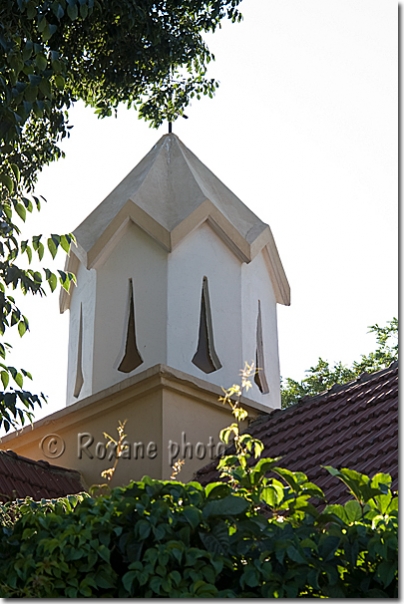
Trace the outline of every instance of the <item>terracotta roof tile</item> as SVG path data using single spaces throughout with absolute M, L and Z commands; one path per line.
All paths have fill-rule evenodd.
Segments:
M 332 465 L 337 468 L 346 467 L 371 475 L 381 471 L 392 475 L 394 489 L 398 489 L 398 363 L 394 363 L 388 368 L 370 375 L 364 374 L 348 384 L 335 386 L 330 390 L 315 397 L 302 399 L 299 403 L 285 410 L 275 410 L 267 416 L 260 417 L 250 425 L 248 432 L 263 442 L 265 447 L 263 456 L 273 457 L 282 456 L 281 465 L 295 471 L 303 471 L 324 490 L 329 501 L 337 502 L 347 500 L 346 487 L 336 478 L 329 475 L 322 465 Z M 196 478 L 204 484 L 219 478 L 215 469 L 216 461 L 197 471 Z
M 79 472 L 53 465 L 43 461 L 35 461 L 18 455 L 14 452 L 9 450 L 0 450 L 0 501 L 30 496 L 34 499 L 51 498 L 72 494 L 85 490 Z

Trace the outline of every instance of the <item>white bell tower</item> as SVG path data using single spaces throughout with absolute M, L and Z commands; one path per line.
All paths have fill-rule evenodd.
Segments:
M 241 367 L 253 360 L 258 368 L 250 398 L 266 407 L 280 407 L 279 367 L 276 304 L 290 304 L 289 287 L 270 228 L 252 213 L 173 133 L 162 137 L 144 158 L 74 232 L 78 244 L 71 251 L 67 269 L 76 272 L 78 284 L 69 295 L 63 291 L 61 297 L 61 313 L 70 308 L 70 325 L 67 406 L 77 402 L 158 365 L 163 365 L 217 386 L 227 387 L 238 381 Z

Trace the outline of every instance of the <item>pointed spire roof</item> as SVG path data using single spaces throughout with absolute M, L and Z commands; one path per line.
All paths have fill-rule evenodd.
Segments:
M 163 136 L 142 160 L 80 225 L 74 232 L 77 244 L 73 252 L 87 268 L 93 268 L 105 254 L 123 227 L 131 220 L 150 235 L 169 252 L 175 248 L 185 236 L 206 220 L 226 244 L 243 262 L 249 262 L 265 247 L 268 254 L 269 267 L 277 301 L 283 304 L 289 304 L 289 287 L 270 228 L 263 222 L 205 166 L 183 143 L 175 134 L 170 133 Z

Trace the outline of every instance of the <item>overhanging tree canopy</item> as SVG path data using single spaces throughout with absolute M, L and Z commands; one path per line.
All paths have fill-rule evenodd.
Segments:
M 111 115 L 121 103 L 135 107 L 141 117 L 149 121 L 151 126 L 157 127 L 165 120 L 171 122 L 182 115 L 191 98 L 206 95 L 212 96 L 218 84 L 206 76 L 207 65 L 213 57 L 202 37 L 202 33 L 215 31 L 223 18 L 240 21 L 239 0 L 2 0 L 0 6 L 0 335 L 4 335 L 7 328 L 17 324 L 21 336 L 28 329 L 28 321 L 8 293 L 9 288 L 21 288 L 23 292 L 44 294 L 43 281 L 47 280 L 52 292 L 57 286 L 57 277 L 50 269 L 37 270 L 21 268 L 15 261 L 25 253 L 30 264 L 35 251 L 41 261 L 45 248 L 39 235 L 31 240 L 21 240 L 20 231 L 15 221 L 26 219 L 26 215 L 41 204 L 40 198 L 32 194 L 38 173 L 45 166 L 63 155 L 59 145 L 62 139 L 69 135 L 68 109 L 79 98 L 92 107 L 100 117 Z M 0 423 L 8 430 L 18 417 L 22 423 L 40 398 L 22 390 L 24 374 L 29 377 L 29 373 L 1 364 L 0 374 L 5 391 L 0 392 Z M 69 235 L 53 235 L 47 239 L 47 247 L 54 258 L 59 247 L 69 251 L 71 240 Z M 59 271 L 59 280 L 67 290 L 75 276 Z M 0 354 L 5 360 L 7 345 L 0 343 Z M 10 377 L 14 380 L 18 390 L 10 390 Z

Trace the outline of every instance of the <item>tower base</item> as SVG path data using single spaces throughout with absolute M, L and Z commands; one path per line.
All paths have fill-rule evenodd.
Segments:
M 106 479 L 101 477 L 101 472 L 113 466 L 116 458 L 116 452 L 112 442 L 107 448 L 106 434 L 117 440 L 119 423 L 126 421 L 124 430 L 126 447 L 110 483 L 111 487 L 126 484 L 131 480 L 139 480 L 145 475 L 160 479 L 169 479 L 172 473 L 172 465 L 179 460 L 185 460 L 177 479 L 184 482 L 192 480 L 195 471 L 223 452 L 223 446 L 219 440 L 219 431 L 233 422 L 230 408 L 217 400 L 224 393 L 219 387 L 164 365 L 157 365 L 109 388 L 71 405 L 40 420 L 16 433 L 10 434 L 2 438 L 1 447 L 35 460 L 42 460 L 80 472 L 87 486 L 106 483 Z M 248 412 L 248 421 L 252 420 L 262 413 L 268 413 L 273 410 L 243 396 L 241 404 Z

